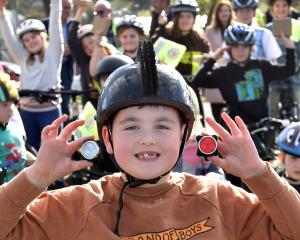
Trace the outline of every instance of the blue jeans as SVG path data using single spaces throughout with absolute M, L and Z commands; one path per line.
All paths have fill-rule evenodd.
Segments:
M 61 115 L 61 110 L 59 106 L 57 109 L 40 112 L 33 112 L 22 109 L 20 109 L 20 114 L 23 121 L 23 122 L 27 137 L 27 143 L 34 147 L 37 151 L 39 149 L 41 141 L 41 134 L 42 130 L 45 126 L 49 125 L 57 118 Z

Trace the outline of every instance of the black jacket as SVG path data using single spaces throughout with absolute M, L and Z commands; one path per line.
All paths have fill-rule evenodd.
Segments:
M 260 60 L 249 60 L 244 66 L 231 62 L 226 66 L 212 70 L 215 60 L 211 59 L 207 60 L 191 82 L 192 87 L 217 88 L 219 89 L 229 108 L 230 117 L 239 116 L 244 120 L 246 124 L 257 122 L 262 118 L 267 117 L 268 113 L 267 99 L 268 97 L 268 86 L 271 81 L 279 80 L 287 78 L 295 73 L 295 57 L 294 49 L 287 49 L 286 58 L 286 65 L 272 65 L 268 61 Z

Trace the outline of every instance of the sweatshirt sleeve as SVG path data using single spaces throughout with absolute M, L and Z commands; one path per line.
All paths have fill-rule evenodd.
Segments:
M 27 224 L 26 228 L 22 229 L 21 223 L 19 221 L 25 212 L 28 205 L 36 198 L 42 193 L 42 191 L 34 187 L 28 180 L 25 174 L 24 170 L 9 182 L 5 184 L 0 187 L 0 239 L 21 239 L 22 235 L 22 239 L 45 239 L 45 236 L 41 228 L 38 227 L 33 220 L 31 221 L 27 220 L 24 224 Z M 7 237 L 14 232 L 14 238 Z M 16 238 L 17 234 L 20 238 Z
M 279 177 L 277 173 L 268 164 L 268 171 L 261 175 L 244 181 L 248 186 L 257 196 L 267 215 L 260 220 L 261 224 L 266 225 L 265 233 L 254 232 L 250 239 L 264 239 L 259 237 L 268 232 L 272 237 L 269 239 L 275 239 L 274 236 L 279 236 L 283 239 L 300 239 L 300 200 L 299 193 L 294 188 L 290 186 L 288 182 Z
M 295 53 L 295 49 L 291 49 L 287 48 L 286 50 L 286 54 L 285 59 L 286 57 L 286 63 L 283 65 L 272 65 L 268 62 L 263 61 L 264 65 L 263 69 L 266 75 L 266 78 L 268 82 L 273 81 L 285 79 L 291 76 L 296 73 Z
M 215 60 L 211 58 L 204 62 L 203 64 L 198 72 L 193 79 L 194 80 L 190 83 L 190 86 L 196 88 L 196 87 L 213 88 L 217 88 L 218 86 L 217 79 L 219 79 L 217 76 L 219 70 L 213 70 L 213 67 L 215 63 Z
M 219 202 L 222 216 L 224 224 L 234 237 L 234 239 L 245 239 L 249 240 L 268 239 L 300 239 L 300 196 L 287 182 L 280 178 L 268 163 L 268 169 L 260 175 L 243 181 L 244 181 L 254 194 L 250 194 L 237 187 L 231 187 L 223 183 L 219 184 L 218 193 Z
M 51 54 L 53 54 L 55 63 L 60 63 L 63 55 L 63 44 L 62 25 L 61 20 L 62 4 L 61 0 L 51 0 L 51 5 L 49 21 L 49 46 L 47 50 Z
M 4 40 L 6 46 L 9 52 L 16 64 L 21 65 L 23 58 L 27 57 L 27 52 L 22 45 L 20 41 L 17 37 L 15 33 L 12 25 L 7 15 L 7 12 L 5 12 L 3 17 L 0 17 L 0 23 L 2 36 Z

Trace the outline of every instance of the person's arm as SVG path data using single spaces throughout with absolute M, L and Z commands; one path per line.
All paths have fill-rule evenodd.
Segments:
M 222 141 L 218 141 L 218 149 L 222 158 L 217 156 L 208 157 L 209 160 L 226 171 L 242 179 L 258 197 L 259 201 L 252 195 L 247 195 L 242 191 L 234 188 L 229 197 L 220 202 L 225 205 L 219 208 L 230 212 L 229 216 L 221 215 L 228 220 L 223 222 L 237 239 L 249 239 L 253 240 L 260 239 L 300 239 L 300 222 L 300 203 L 299 205 L 300 198 L 299 194 L 273 171 L 269 165 L 260 158 L 250 134 L 245 124 L 238 115 L 233 121 L 226 113 L 222 113 L 221 115 L 229 130 L 229 132 L 209 116 L 206 121 L 219 136 Z M 221 187 L 217 192 L 222 191 Z M 228 206 L 227 210 L 224 206 Z
M 76 21 L 71 21 L 68 31 L 68 45 L 70 49 L 71 53 L 75 60 L 77 64 L 80 64 L 81 60 L 81 58 L 85 56 L 85 54 L 82 48 L 80 41 L 77 36 L 77 33 L 79 28 L 80 22 Z
M 194 77 L 191 83 L 188 84 L 193 87 L 216 88 L 218 87 L 218 79 L 220 78 L 219 71 L 217 70 L 213 70 L 213 67 L 217 60 L 222 56 L 224 52 L 227 48 L 225 46 L 224 48 L 220 48 L 215 51 L 208 60 L 203 63 L 201 67 L 197 73 Z
M 49 45 L 47 51 L 53 56 L 54 56 L 55 61 L 54 62 L 58 64 L 60 63 L 63 56 L 63 51 L 64 43 L 62 31 L 61 15 L 62 11 L 62 0 L 51 0 L 51 5 L 49 21 Z
M 70 23 L 68 30 L 68 43 L 71 53 L 75 60 L 77 64 L 81 65 L 82 62 L 88 62 L 89 58 L 84 51 L 81 43 L 79 39 L 77 34 L 81 20 L 82 20 L 84 12 L 86 11 L 86 6 L 84 5 L 79 5 L 78 4 L 76 13 L 74 17 Z
M 23 61 L 23 60 L 28 54 L 26 50 L 22 45 L 20 41 L 15 34 L 13 27 L 9 19 L 4 7 L 0 5 L 0 20 L 1 34 L 4 40 L 6 46 L 13 59 L 17 64 L 21 65 Z
M 28 236 L 28 239 L 46 239 L 45 233 L 38 221 L 34 221 L 33 218 L 38 218 L 38 215 L 28 216 L 28 214 L 23 222 L 22 219 L 28 205 L 45 189 L 53 182 L 75 171 L 91 166 L 92 164 L 87 161 L 72 161 L 71 157 L 74 152 L 79 149 L 88 138 L 86 137 L 70 142 L 69 141 L 71 135 L 78 127 L 83 125 L 84 121 L 78 120 L 73 122 L 68 125 L 58 135 L 58 129 L 68 118 L 64 115 L 57 119 L 50 125 L 43 129 L 41 138 L 42 142 L 37 159 L 34 164 L 24 170 L 10 182 L 0 187 L 0 239 L 3 239 L 10 234 L 14 234 L 18 236 Z M 44 204 L 40 204 L 41 209 Z
M 112 44 L 108 43 L 107 39 L 105 37 L 99 36 L 100 41 L 98 45 L 97 43 L 95 49 L 94 47 L 93 53 L 90 60 L 89 67 L 89 72 L 92 77 L 94 77 L 96 72 L 96 67 L 98 63 L 103 57 L 117 53 L 117 50 Z

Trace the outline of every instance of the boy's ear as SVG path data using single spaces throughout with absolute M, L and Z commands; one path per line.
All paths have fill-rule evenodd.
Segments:
M 110 139 L 109 134 L 110 134 L 109 130 L 107 126 L 103 126 L 102 129 L 102 134 L 104 145 L 105 143 L 106 150 L 109 154 L 113 154 L 113 150 Z

